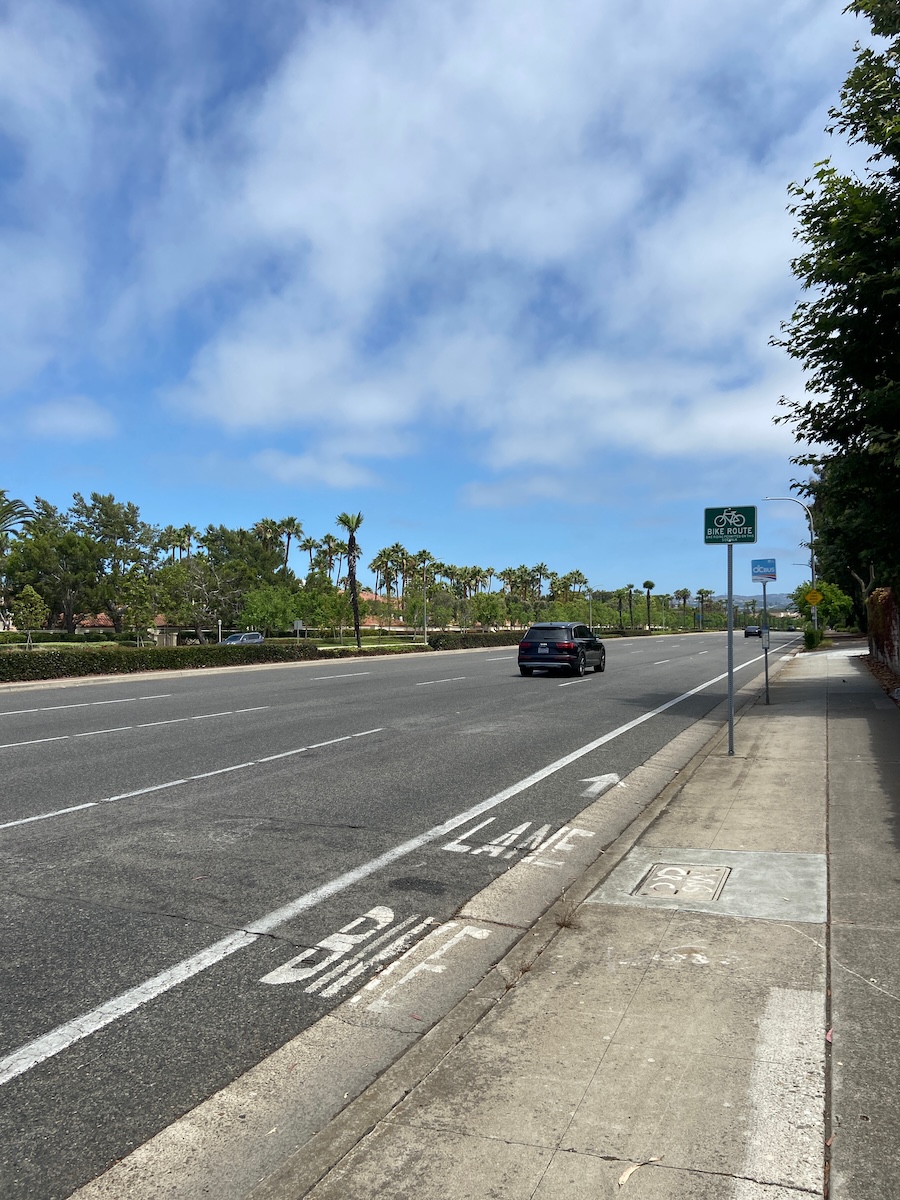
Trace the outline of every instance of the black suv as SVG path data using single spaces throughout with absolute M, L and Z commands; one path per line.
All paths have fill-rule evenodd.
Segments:
M 530 676 L 535 669 L 563 670 L 576 675 L 584 675 L 588 666 L 592 666 L 595 672 L 605 671 L 606 653 L 602 640 L 586 626 L 572 622 L 548 622 L 533 625 L 519 644 L 518 659 L 520 674 Z

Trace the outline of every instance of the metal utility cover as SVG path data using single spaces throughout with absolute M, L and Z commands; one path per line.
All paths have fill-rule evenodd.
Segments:
M 659 863 L 653 866 L 632 894 L 638 896 L 647 896 L 677 898 L 684 900 L 699 900 L 714 901 L 718 899 L 730 873 L 730 868 L 716 866 L 682 865 Z
M 604 883 L 589 898 L 586 902 L 700 912 L 723 916 L 747 917 L 772 920 L 824 923 L 827 914 L 826 859 L 824 854 L 712 850 L 699 848 L 646 848 L 638 845 L 622 860 Z M 676 895 L 642 892 L 644 881 L 650 882 L 653 868 L 675 866 L 687 871 L 702 870 L 707 877 L 711 870 L 729 870 L 716 899 L 681 893 Z

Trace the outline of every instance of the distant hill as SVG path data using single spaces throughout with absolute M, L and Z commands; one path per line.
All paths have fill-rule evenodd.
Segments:
M 788 594 L 767 591 L 766 604 L 768 609 L 795 609 L 794 603 Z M 756 600 L 758 607 L 762 608 L 762 588 L 752 595 L 742 594 L 734 594 L 733 602 L 741 606 L 748 600 Z M 716 601 L 727 602 L 727 596 L 723 594 L 715 597 Z

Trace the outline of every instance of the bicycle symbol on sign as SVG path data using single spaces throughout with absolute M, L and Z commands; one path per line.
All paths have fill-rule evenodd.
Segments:
M 737 528 L 745 526 L 745 519 L 744 515 L 731 508 L 726 508 L 723 512 L 717 515 L 714 519 L 714 523 L 717 528 L 721 529 L 728 525 Z

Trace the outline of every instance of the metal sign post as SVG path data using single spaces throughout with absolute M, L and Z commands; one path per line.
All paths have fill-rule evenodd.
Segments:
M 734 698 L 733 653 L 734 617 L 733 608 L 733 545 L 740 543 L 755 543 L 757 539 L 757 511 L 755 506 L 726 506 L 717 508 L 706 508 L 704 515 L 704 540 L 707 545 L 727 545 L 727 633 L 728 639 L 727 656 L 728 706 L 728 755 L 734 756 Z
M 764 653 L 765 677 L 765 703 L 770 704 L 768 654 L 770 644 L 766 592 L 767 582 L 777 580 L 776 559 L 756 559 L 751 561 L 751 574 L 754 582 L 761 582 L 763 590 L 763 626 L 762 633 Z

